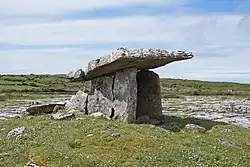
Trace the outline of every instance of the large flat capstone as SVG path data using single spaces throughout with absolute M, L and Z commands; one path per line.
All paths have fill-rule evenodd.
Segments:
M 86 72 L 85 80 L 91 80 L 91 79 L 106 75 L 109 75 L 121 70 L 129 68 L 136 68 L 139 70 L 149 69 L 153 69 L 176 61 L 191 59 L 194 55 L 190 52 L 179 51 L 175 52 L 169 52 L 165 50 L 161 49 L 132 49 L 120 48 L 116 50 L 118 51 L 112 52 L 104 56 L 99 59 L 89 62 Z

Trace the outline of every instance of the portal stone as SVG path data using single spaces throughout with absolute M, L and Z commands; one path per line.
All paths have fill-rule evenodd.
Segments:
M 114 118 L 116 118 L 129 122 L 133 122 L 135 121 L 136 113 L 137 93 L 137 83 L 136 79 L 137 69 L 135 68 L 131 68 L 116 73 L 114 84 L 113 92 L 114 98 Z
M 112 116 L 113 100 L 113 92 L 112 94 L 113 80 L 114 76 L 112 74 L 111 76 L 107 76 L 96 78 L 91 81 L 91 90 L 89 94 L 88 99 L 87 106 L 88 114 L 92 114 L 98 112 L 104 113 L 106 115 L 110 117 Z
M 156 119 L 162 116 L 162 112 L 161 93 L 159 75 L 151 71 L 146 70 L 142 70 L 137 73 L 137 103 L 136 116 L 137 118 L 147 116 L 151 119 Z

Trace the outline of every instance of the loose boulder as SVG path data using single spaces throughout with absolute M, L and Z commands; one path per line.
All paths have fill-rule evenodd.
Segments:
M 78 70 L 74 70 L 70 72 L 67 74 L 67 78 L 71 80 L 72 81 L 84 81 L 85 79 L 85 72 L 81 69 L 76 69 Z
M 87 114 L 87 105 L 88 95 L 89 94 L 85 93 L 85 87 L 84 89 L 77 92 L 76 95 L 73 95 L 70 100 L 67 101 L 65 105 L 65 108 L 68 109 L 77 109 L 75 110 L 85 111 Z
M 55 106 L 63 106 L 66 104 L 62 103 L 54 103 L 56 104 L 51 104 L 37 105 L 29 107 L 26 111 L 27 112 L 31 115 L 36 115 L 49 114 L 53 113 L 53 109 L 54 111 Z
M 20 127 L 16 128 L 10 131 L 8 134 L 6 138 L 9 140 L 15 137 L 22 135 L 24 133 L 25 127 Z

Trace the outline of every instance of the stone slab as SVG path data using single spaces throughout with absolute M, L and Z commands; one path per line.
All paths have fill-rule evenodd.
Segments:
M 85 73 L 86 74 L 85 79 L 86 81 L 98 77 L 105 75 L 108 75 L 117 72 L 117 71 L 129 68 L 136 68 L 139 70 L 148 69 L 152 69 L 163 66 L 170 63 L 177 61 L 185 60 L 193 58 L 193 54 L 189 52 L 180 51 L 174 52 L 169 52 L 165 50 L 161 49 L 132 49 L 120 48 L 116 50 L 118 51 L 112 52 L 104 56 L 99 59 L 89 62 L 88 67 Z
M 138 90 L 137 95 L 137 106 L 136 113 L 137 119 L 141 117 L 147 116 L 151 119 L 157 119 L 161 117 L 162 116 L 162 112 L 161 93 L 160 82 L 159 75 L 151 71 L 146 70 L 142 70 L 137 73 L 137 81 L 138 87 L 137 85 Z
M 91 91 L 89 92 L 87 106 L 87 110 L 90 115 L 94 113 L 100 112 L 106 115 L 107 116 L 111 116 L 113 103 L 112 105 L 113 99 L 112 88 L 113 84 L 113 80 L 114 76 L 106 76 L 102 77 L 96 78 L 91 81 Z
M 114 102 L 113 101 L 114 109 L 113 107 L 114 114 L 114 118 L 119 118 L 117 119 L 129 122 L 134 122 L 136 117 L 137 96 L 137 83 L 136 79 L 137 69 L 135 68 L 129 68 L 131 69 L 126 69 L 122 71 L 116 73 L 113 90 Z

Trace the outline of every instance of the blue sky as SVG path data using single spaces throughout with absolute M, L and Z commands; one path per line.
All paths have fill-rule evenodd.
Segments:
M 129 0 L 93 0 L 89 1 L 81 0 L 45 0 L 41 1 L 27 0 L 0 0 L 0 73 L 66 73 L 71 70 L 77 68 L 86 68 L 88 61 L 98 58 L 103 55 L 120 47 L 141 48 L 159 48 L 166 49 L 170 51 L 179 50 L 192 51 L 196 56 L 191 60 L 173 63 L 155 70 L 163 77 L 217 81 L 250 82 L 250 0 Z

